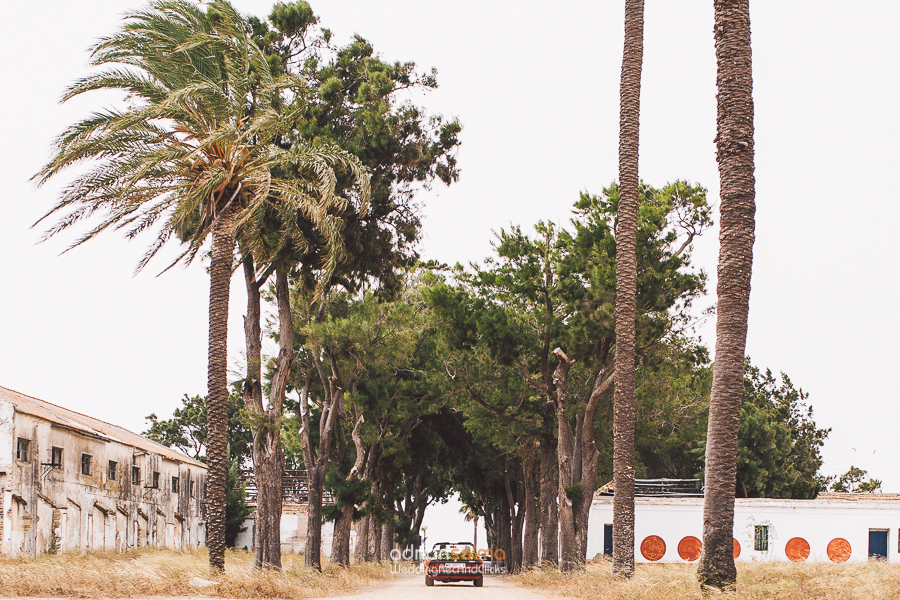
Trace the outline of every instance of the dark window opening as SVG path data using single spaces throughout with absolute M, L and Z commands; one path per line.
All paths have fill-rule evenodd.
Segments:
M 179 478 L 175 476 L 174 475 L 171 479 L 172 486 L 171 486 L 173 494 L 174 493 L 178 493 L 179 491 Z
M 132 468 L 132 485 L 140 485 L 141 481 L 141 468 L 134 466 Z
M 62 464 L 63 448 L 53 447 L 51 449 L 51 466 L 55 469 L 62 469 Z
M 117 477 L 117 462 L 113 461 L 108 461 L 108 480 L 115 481 Z
M 151 487 L 155 489 L 159 489 L 159 483 L 160 473 L 158 472 L 153 472 L 152 477 L 152 483 Z
M 888 549 L 888 530 L 878 529 L 869 529 L 869 538 L 868 555 L 869 559 L 887 559 Z
M 190 480 L 189 485 L 189 489 L 190 497 L 193 498 L 195 497 L 195 482 Z
M 16 459 L 22 462 L 28 462 L 28 453 L 30 442 L 31 441 L 23 438 L 18 438 L 17 442 L 17 446 Z
M 92 459 L 91 455 L 86 454 L 82 454 L 81 465 L 81 474 L 91 476 L 91 463 Z
M 768 551 L 769 547 L 768 540 L 768 526 L 760 525 L 755 526 L 754 547 L 754 551 Z

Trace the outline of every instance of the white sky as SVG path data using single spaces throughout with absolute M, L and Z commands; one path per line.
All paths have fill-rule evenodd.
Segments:
M 900 491 L 895 444 L 900 405 L 891 373 L 898 362 L 897 267 L 891 267 L 900 208 L 897 189 L 890 183 L 900 162 L 900 117 L 897 111 L 900 4 L 892 1 L 752 0 L 757 166 L 757 228 L 748 350 L 756 365 L 784 371 L 810 395 L 818 425 L 834 428 L 824 450 L 826 474 L 843 473 L 853 464 L 884 480 L 885 491 Z M 97 37 L 114 32 L 124 11 L 143 5 L 133 1 L 7 3 L 4 7 L 8 28 L 0 39 L 3 129 L 0 162 L 3 185 L 0 237 L 0 385 L 140 431 L 149 412 L 168 417 L 184 393 L 205 394 L 208 278 L 201 263 L 154 277 L 167 264 L 163 257 L 136 278 L 131 275 L 150 238 L 129 243 L 112 233 L 59 257 L 76 232 L 41 245 L 30 225 L 52 205 L 62 183 L 39 190 L 28 180 L 48 158 L 52 137 L 107 99 L 85 97 L 61 107 L 57 102 L 65 86 L 87 73 L 87 48 Z M 340 43 L 358 31 L 388 60 L 415 60 L 422 69 L 438 67 L 440 90 L 410 98 L 433 112 L 458 116 L 463 123 L 460 183 L 425 194 L 424 256 L 447 262 L 479 260 L 490 253 L 491 231 L 516 223 L 528 227 L 540 218 L 565 223 L 579 191 L 599 192 L 617 176 L 618 93 L 623 23 L 623 2 L 556 2 L 536 10 L 521 2 L 458 2 L 333 0 L 311 4 Z M 719 190 L 713 140 L 715 132 L 715 72 L 712 1 L 647 0 L 642 101 L 640 175 L 654 186 L 682 177 L 706 185 L 715 203 Z M 229 344 L 232 364 L 240 358 L 245 301 L 238 278 L 234 279 Z M 715 300 L 716 229 L 696 243 L 695 262 L 711 274 L 709 304 Z M 240 11 L 267 16 L 272 0 L 236 0 Z M 714 341 L 713 322 L 701 331 L 708 344 Z

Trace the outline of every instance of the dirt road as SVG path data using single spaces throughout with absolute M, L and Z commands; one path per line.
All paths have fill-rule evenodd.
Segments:
M 380 585 L 365 589 L 348 596 L 341 596 L 340 600 L 492 600 L 546 600 L 548 596 L 505 582 L 502 577 L 492 576 L 485 577 L 483 588 L 475 588 L 472 583 L 436 583 L 434 587 L 426 587 L 423 574 L 400 575 L 395 579 Z

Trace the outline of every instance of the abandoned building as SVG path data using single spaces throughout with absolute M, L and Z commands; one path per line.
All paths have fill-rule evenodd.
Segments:
M 122 550 L 149 545 L 176 549 L 205 544 L 205 512 L 203 500 L 206 482 L 206 468 L 204 464 L 125 429 L 44 401 L 0 387 L 0 554 L 38 554 L 57 551 Z
M 877 493 L 822 493 L 813 500 L 758 498 L 736 498 L 733 535 L 733 555 L 737 561 L 860 562 L 877 559 L 900 563 L 900 495 Z M 697 480 L 637 480 L 635 488 L 635 561 L 640 562 L 666 562 L 689 563 L 697 561 L 702 553 L 703 495 Z M 589 523 L 588 556 L 612 553 L 613 496 L 605 485 L 594 495 Z M 684 485 L 694 481 L 694 489 Z

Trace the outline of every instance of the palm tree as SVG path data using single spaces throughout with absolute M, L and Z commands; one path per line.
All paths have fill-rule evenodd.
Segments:
M 720 175 L 721 221 L 717 292 L 718 297 L 716 350 L 707 437 L 703 551 L 697 572 L 701 585 L 724 589 L 733 588 L 736 581 L 736 570 L 733 558 L 733 534 L 737 447 L 743 385 L 745 353 L 755 222 L 754 136 L 749 7 L 749 0 L 715 0 L 715 42 L 717 62 L 717 159 Z
M 613 571 L 620 576 L 630 577 L 634 571 L 634 434 L 635 428 L 634 383 L 636 325 L 636 246 L 639 199 L 639 177 L 638 172 L 640 95 L 643 47 L 643 0 L 625 0 L 625 36 L 620 88 L 619 176 L 620 195 L 616 233 L 616 338 L 614 409 L 614 462 Z
M 224 570 L 225 479 L 227 464 L 226 418 L 227 414 L 227 317 L 236 232 L 250 228 L 264 208 L 273 204 L 300 208 L 323 230 L 331 251 L 325 269 L 333 268 L 339 254 L 339 224 L 329 216 L 329 207 L 336 203 L 334 168 L 350 170 L 361 181 L 360 196 L 368 196 L 368 180 L 358 160 L 334 147 L 296 144 L 286 151 L 274 144 L 288 134 L 302 112 L 302 102 L 287 103 L 286 98 L 302 98 L 301 80 L 289 76 L 273 79 L 265 57 L 248 36 L 244 20 L 227 1 L 213 1 L 206 13 L 185 0 L 155 1 L 147 9 L 129 14 L 118 34 L 100 40 L 93 48 L 92 64 L 104 69 L 75 83 L 64 95 L 63 101 L 93 90 L 112 89 L 127 94 L 128 109 L 104 109 L 69 127 L 56 139 L 54 156 L 35 177 L 42 185 L 68 167 L 87 162 L 91 168 L 66 187 L 56 205 L 43 217 L 65 213 L 45 234 L 44 240 L 99 212 L 101 221 L 72 245 L 77 246 L 109 228 L 125 231 L 127 239 L 154 227 L 158 235 L 136 268 L 139 272 L 173 235 L 187 245 L 176 261 L 191 262 L 211 237 L 208 369 L 209 434 L 208 452 L 207 537 L 212 570 Z M 271 171 L 291 165 L 301 175 L 296 180 L 273 179 Z

